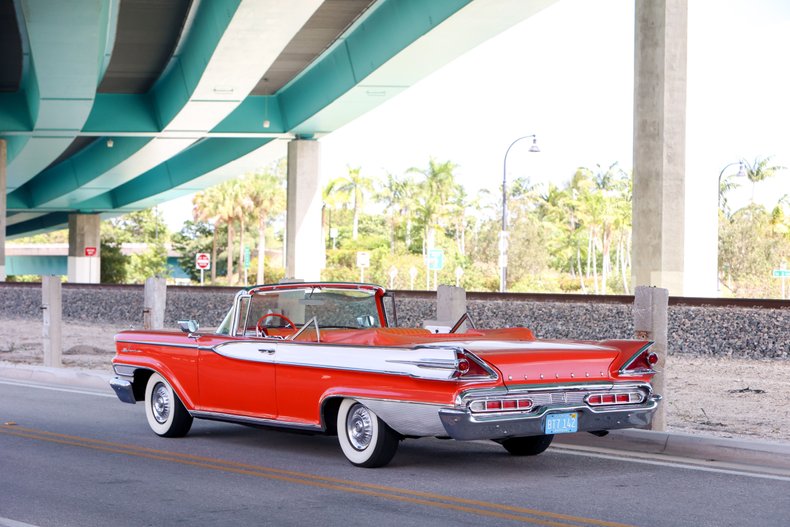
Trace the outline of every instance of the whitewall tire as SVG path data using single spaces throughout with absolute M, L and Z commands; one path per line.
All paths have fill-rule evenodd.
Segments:
M 344 399 L 339 408 L 337 420 L 337 430 L 339 443 L 344 454 L 351 463 L 357 466 L 369 468 L 380 467 L 389 463 L 397 451 L 399 439 L 396 433 L 370 409 L 353 399 Z
M 187 434 L 192 424 L 193 419 L 167 381 L 159 373 L 153 373 L 148 380 L 145 392 L 145 408 L 148 424 L 155 433 L 164 437 L 181 437 Z

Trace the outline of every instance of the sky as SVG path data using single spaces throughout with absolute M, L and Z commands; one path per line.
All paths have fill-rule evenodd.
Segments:
M 475 48 L 353 122 L 320 139 L 322 143 L 322 178 L 326 181 L 347 174 L 347 166 L 358 167 L 372 178 L 388 172 L 399 175 L 411 167 L 426 167 L 430 157 L 457 163 L 456 177 L 472 195 L 484 188 L 498 196 L 502 178 L 504 152 L 515 138 L 536 133 L 541 153 L 530 153 L 528 140 L 515 145 L 508 157 L 508 181 L 523 176 L 538 184 L 564 184 L 579 166 L 609 165 L 615 162 L 628 171 L 632 170 L 634 1 L 630 0 L 562 0 Z M 778 165 L 790 166 L 790 61 L 785 59 L 790 46 L 790 2 L 781 0 L 689 0 L 686 179 L 687 191 L 687 221 L 698 222 L 715 235 L 717 184 L 720 171 L 731 162 L 768 156 Z M 790 174 L 786 169 L 770 182 L 758 186 L 754 200 L 772 205 L 784 194 L 790 194 Z M 190 213 L 189 197 L 164 207 L 170 228 L 178 229 Z M 729 198 L 734 207 L 744 206 L 751 198 L 752 188 L 747 182 Z M 738 172 L 735 165 L 725 173 Z

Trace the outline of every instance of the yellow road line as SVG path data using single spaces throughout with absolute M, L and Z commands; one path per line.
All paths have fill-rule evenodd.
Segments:
M 625 524 L 548 512 L 533 509 L 412 490 L 322 476 L 312 474 L 247 464 L 218 459 L 166 451 L 21 427 L 22 426 L 0 426 L 0 432 L 9 435 L 107 452 L 181 464 L 238 474 L 290 482 L 303 485 L 359 494 L 428 506 L 523 522 L 556 527 L 567 527 L 571 525 L 593 525 L 603 527 L 631 527 Z

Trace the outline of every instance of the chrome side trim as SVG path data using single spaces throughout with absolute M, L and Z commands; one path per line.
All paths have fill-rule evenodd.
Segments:
M 148 345 L 164 347 L 182 348 L 204 350 L 208 350 L 212 349 L 211 347 L 201 346 L 194 344 L 181 344 L 167 343 L 152 341 L 135 340 L 117 339 L 116 343 L 143 345 Z M 142 350 L 135 350 L 123 349 L 120 351 L 132 352 L 136 353 Z
M 313 425 L 298 423 L 291 423 L 274 419 L 258 418 L 247 416 L 206 411 L 191 411 L 190 414 L 196 418 L 242 424 L 290 429 L 319 432 L 323 432 L 324 428 L 319 425 Z

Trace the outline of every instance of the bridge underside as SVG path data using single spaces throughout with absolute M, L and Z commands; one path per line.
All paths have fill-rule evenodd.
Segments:
M 545 7 L 554 0 L 494 2 L 487 0 L 449 0 L 426 2 L 419 0 L 173 0 L 77 0 L 66 2 L 43 0 L 0 0 L 0 37 L 4 49 L 0 63 L 0 138 L 7 141 L 7 236 L 14 237 L 64 227 L 70 213 L 116 214 L 143 208 L 193 192 L 259 165 L 276 144 L 295 138 L 313 138 L 332 131 L 393 96 L 468 49 Z

